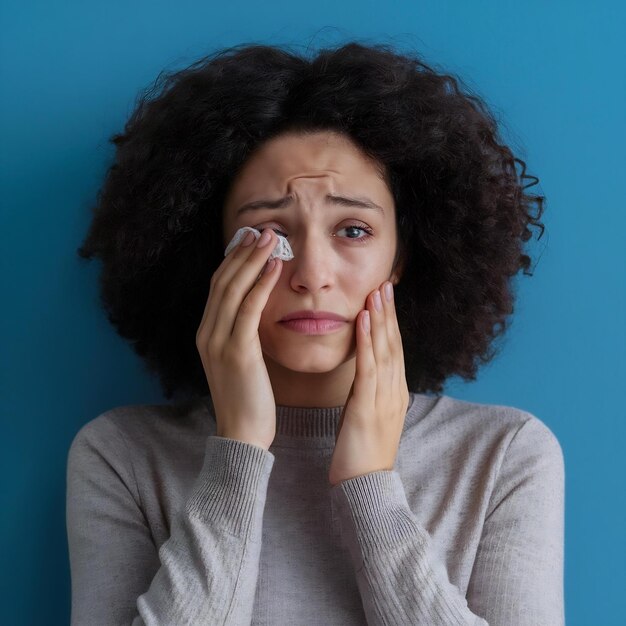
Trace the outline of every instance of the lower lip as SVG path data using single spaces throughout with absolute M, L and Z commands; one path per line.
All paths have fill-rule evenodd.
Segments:
M 319 335 L 329 333 L 337 330 L 344 326 L 347 322 L 338 320 L 324 319 L 320 319 L 304 318 L 285 321 L 281 321 L 280 323 L 287 328 L 296 332 L 308 335 Z

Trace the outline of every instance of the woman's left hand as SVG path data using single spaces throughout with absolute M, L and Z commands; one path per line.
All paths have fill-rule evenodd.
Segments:
M 397 320 L 393 296 L 393 285 L 386 280 L 380 289 L 370 293 L 366 301 L 366 308 L 359 313 L 356 322 L 356 374 L 338 424 L 335 446 L 329 471 L 329 481 L 333 486 L 342 481 L 376 471 L 393 469 L 409 401 L 409 393 L 405 375 L 402 341 Z M 391 298 L 385 297 L 385 288 L 391 289 Z M 369 315 L 369 330 L 366 319 Z M 375 305 L 380 302 L 380 309 Z

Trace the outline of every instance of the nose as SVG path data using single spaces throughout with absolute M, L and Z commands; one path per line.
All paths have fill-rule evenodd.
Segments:
M 300 293 L 309 292 L 314 293 L 330 289 L 335 281 L 335 268 L 336 260 L 328 236 L 318 233 L 305 233 L 289 241 L 295 258 L 283 264 L 283 273 L 287 273 L 290 286 L 293 290 Z

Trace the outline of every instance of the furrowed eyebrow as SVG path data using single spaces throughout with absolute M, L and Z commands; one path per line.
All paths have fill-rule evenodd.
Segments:
M 376 210 L 384 215 L 384 209 L 367 198 L 351 198 L 329 194 L 325 196 L 326 204 Z M 262 199 L 250 202 L 243 205 L 236 211 L 236 217 L 245 212 L 263 208 L 270 209 L 280 209 L 288 207 L 293 202 L 293 196 L 286 196 L 277 200 Z

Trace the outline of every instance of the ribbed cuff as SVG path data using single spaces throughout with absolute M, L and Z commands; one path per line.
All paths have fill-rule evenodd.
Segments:
M 243 537 L 249 527 L 257 500 L 264 507 L 269 478 L 276 457 L 266 449 L 234 439 L 215 436 L 209 436 L 206 442 L 204 463 L 186 506 L 187 512 L 208 521 L 238 537 Z
M 342 533 L 347 540 L 348 546 L 354 557 L 370 555 L 378 551 L 397 547 L 409 541 L 415 541 L 416 537 L 425 541 L 423 534 L 409 507 L 399 473 L 394 470 L 373 472 L 338 483 L 331 490 L 331 497 L 341 519 Z M 347 529 L 344 524 L 350 524 Z

